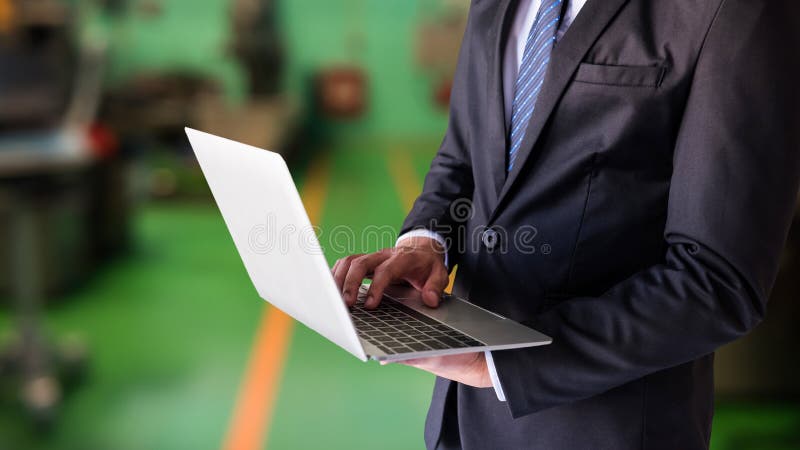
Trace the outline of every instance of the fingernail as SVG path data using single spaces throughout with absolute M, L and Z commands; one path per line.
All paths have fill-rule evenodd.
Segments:
M 374 299 L 375 298 L 371 295 L 369 295 L 368 297 L 367 295 L 366 302 L 364 303 L 369 303 L 369 304 L 373 303 Z

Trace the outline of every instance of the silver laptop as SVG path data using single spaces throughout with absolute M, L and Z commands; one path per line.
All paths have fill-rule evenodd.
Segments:
M 211 190 L 246 269 L 260 297 L 362 360 L 397 361 L 414 358 L 491 350 L 512 349 L 550 344 L 551 339 L 543 334 L 453 296 L 445 296 L 440 308 L 425 307 L 418 292 L 411 287 L 393 286 L 388 289 L 379 307 L 373 311 L 363 308 L 364 285 L 354 308 L 348 308 L 342 299 L 285 162 L 278 154 L 187 128 L 186 132 Z

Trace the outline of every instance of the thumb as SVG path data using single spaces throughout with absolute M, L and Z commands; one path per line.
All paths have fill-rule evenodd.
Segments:
M 431 307 L 438 307 L 444 290 L 447 287 L 449 279 L 447 270 L 442 267 L 438 267 L 433 269 L 422 289 L 422 299 L 425 304 Z

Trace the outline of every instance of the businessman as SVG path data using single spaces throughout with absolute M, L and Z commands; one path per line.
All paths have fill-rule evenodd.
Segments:
M 426 424 L 425 441 L 429 449 L 680 450 L 708 449 L 713 411 L 713 352 L 747 333 L 763 318 L 798 192 L 800 159 L 800 1 L 785 0 L 473 0 L 453 87 L 449 128 L 395 248 L 339 260 L 333 270 L 346 301 L 352 304 L 363 277 L 373 278 L 366 306 L 375 307 L 388 283 L 407 282 L 421 290 L 428 306 L 437 307 L 450 268 L 458 266 L 454 294 L 553 336 L 552 346 L 419 360 L 408 363 L 438 375 Z

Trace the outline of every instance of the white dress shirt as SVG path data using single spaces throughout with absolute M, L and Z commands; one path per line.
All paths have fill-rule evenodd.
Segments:
M 503 59 L 503 88 L 506 123 L 506 128 L 510 127 L 510 119 L 512 114 L 516 80 L 522 60 L 527 39 L 541 4 L 541 0 L 520 0 L 513 22 L 509 31 Z M 560 40 L 584 5 L 587 0 L 564 0 L 568 1 L 565 12 L 557 32 L 556 41 Z M 505 395 L 495 367 L 491 352 L 485 352 L 486 360 L 493 386 L 499 401 L 505 401 Z M 399 237 L 398 242 L 411 237 L 428 237 L 435 240 L 444 246 L 446 242 L 440 234 L 425 230 L 414 230 Z M 447 257 L 444 264 L 448 265 Z

